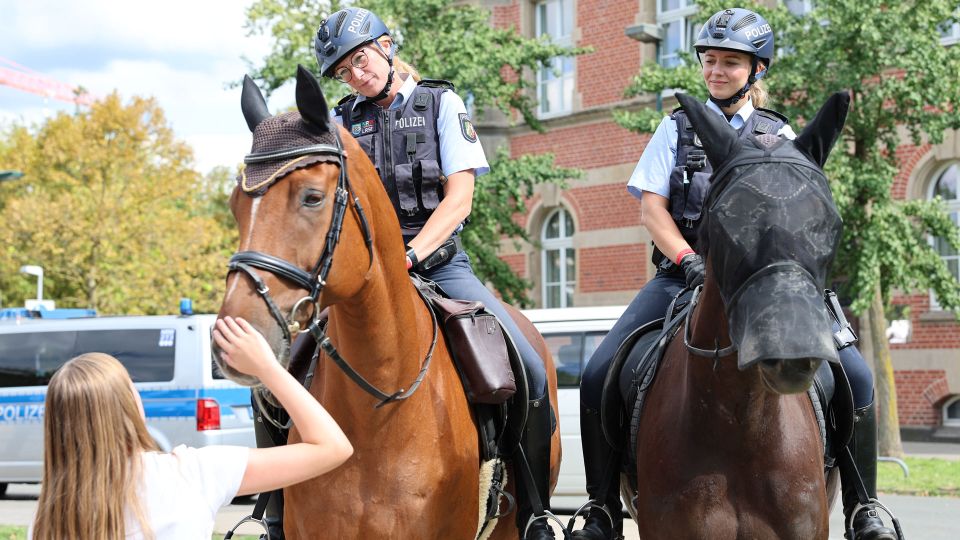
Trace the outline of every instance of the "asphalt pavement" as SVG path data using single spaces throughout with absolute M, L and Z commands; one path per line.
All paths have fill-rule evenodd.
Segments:
M 896 513 L 908 538 L 928 540 L 955 540 L 960 537 L 960 498 L 945 498 L 885 495 L 881 494 L 880 500 Z M 0 525 L 29 525 L 34 514 L 40 486 L 27 484 L 10 484 L 5 498 L 0 499 Z M 935 457 L 960 460 L 960 444 L 928 443 L 904 443 L 906 452 L 912 456 L 925 457 Z M 216 531 L 222 534 L 241 519 L 252 512 L 254 500 L 250 499 L 223 508 L 217 517 Z M 833 509 L 830 522 L 830 540 L 841 540 L 843 536 L 843 518 L 839 503 Z M 625 530 L 626 540 L 639 540 L 636 524 L 627 520 Z M 255 525 L 245 524 L 236 534 L 259 534 Z M 570 518 L 561 516 L 565 523 Z

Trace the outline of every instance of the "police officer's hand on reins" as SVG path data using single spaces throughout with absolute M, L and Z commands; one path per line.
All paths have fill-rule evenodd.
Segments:
M 705 268 L 703 260 L 700 255 L 691 252 L 683 256 L 680 262 L 680 266 L 685 275 L 687 287 L 691 290 L 704 283 L 704 278 Z

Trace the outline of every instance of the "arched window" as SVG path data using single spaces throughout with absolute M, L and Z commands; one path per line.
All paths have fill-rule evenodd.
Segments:
M 945 203 L 947 212 L 955 225 L 960 226 L 960 196 L 958 192 L 960 188 L 960 163 L 953 163 L 943 171 L 932 186 L 931 197 L 939 196 Z M 933 239 L 934 247 L 946 263 L 949 270 L 956 279 L 960 280 L 960 253 L 949 245 L 944 239 L 937 237 Z
M 943 414 L 942 421 L 943 419 L 943 425 L 960 426 L 960 396 L 957 396 L 944 403 L 942 408 Z
M 572 307 L 576 282 L 576 265 L 575 252 L 573 245 L 574 224 L 570 213 L 561 208 L 551 213 L 545 220 L 541 235 L 542 253 L 543 308 L 549 308 Z

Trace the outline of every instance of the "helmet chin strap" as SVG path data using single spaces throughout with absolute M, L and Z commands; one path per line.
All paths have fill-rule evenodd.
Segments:
M 723 99 L 716 98 L 711 94 L 709 99 L 721 108 L 729 107 L 738 102 L 747 94 L 752 85 L 748 82 L 745 86 L 729 98 Z
M 388 61 L 389 69 L 387 80 L 382 90 L 377 95 L 370 98 L 369 99 L 374 102 L 378 102 L 388 96 L 392 85 L 395 71 L 394 72 L 393 59 L 393 53 L 395 45 L 391 46 L 390 54 L 386 53 L 378 41 L 375 41 L 376 46 Z
M 751 71 L 752 74 L 749 78 L 747 83 L 740 90 L 730 97 L 725 99 L 716 98 L 711 94 L 709 99 L 721 108 L 729 107 L 738 102 L 748 93 L 753 84 L 764 76 L 766 72 L 766 68 L 765 68 L 757 74 L 758 59 L 754 57 L 751 63 L 752 64 Z

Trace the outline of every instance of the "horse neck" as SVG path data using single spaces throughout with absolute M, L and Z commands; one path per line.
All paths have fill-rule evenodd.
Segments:
M 684 393 L 690 406 L 699 408 L 705 406 L 707 414 L 692 414 L 693 421 L 702 423 L 706 430 L 734 422 L 745 427 L 748 431 L 752 428 L 763 429 L 782 414 L 783 397 L 767 389 L 756 366 L 741 372 L 738 367 L 736 353 L 716 359 L 702 357 L 686 352 L 684 385 Z M 729 326 L 719 289 L 715 281 L 707 279 L 694 312 L 691 317 L 691 345 L 708 350 L 730 346 Z
M 413 286 L 408 274 L 401 264 L 388 265 L 384 261 L 403 261 L 402 243 L 377 242 L 378 236 L 374 234 L 374 257 L 361 288 L 353 294 L 337 300 L 330 308 L 330 324 L 328 331 L 332 342 L 340 353 L 365 379 L 385 392 L 390 393 L 409 384 L 416 377 L 429 345 L 423 338 L 432 335 L 431 319 Z M 338 385 L 355 383 L 328 376 L 323 379 L 337 391 Z M 357 241 L 355 251 L 366 253 L 366 247 Z M 356 392 L 362 399 L 371 399 L 366 393 Z M 386 233 L 378 238 L 390 238 L 388 226 Z

